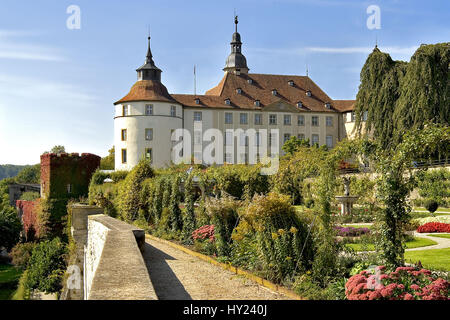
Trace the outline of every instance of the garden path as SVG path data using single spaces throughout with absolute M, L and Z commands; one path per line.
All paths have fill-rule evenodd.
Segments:
M 147 238 L 146 243 L 145 251 L 143 255 L 155 290 L 159 300 L 274 300 L 290 300 L 287 296 L 273 292 L 266 288 L 252 281 L 192 256 L 167 244 Z
M 414 232 L 414 237 L 424 238 L 432 240 L 438 243 L 435 245 L 428 246 L 409 249 L 406 249 L 406 251 L 428 250 L 435 249 L 440 249 L 449 248 L 450 246 L 450 239 L 446 238 L 442 238 L 430 236 L 429 234 Z M 439 235 L 439 233 L 433 233 L 433 235 Z

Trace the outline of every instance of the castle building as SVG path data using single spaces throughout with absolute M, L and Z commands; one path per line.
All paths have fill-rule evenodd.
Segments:
M 194 158 L 201 158 L 201 154 L 196 154 L 195 143 L 205 147 L 209 142 L 204 142 L 195 135 L 195 127 L 200 123 L 203 132 L 213 128 L 218 129 L 225 138 L 215 141 L 216 144 L 250 146 L 244 134 L 232 135 L 237 129 L 269 132 L 273 129 L 278 129 L 278 136 L 269 136 L 267 140 L 278 139 L 279 154 L 283 154 L 281 148 L 285 141 L 292 136 L 309 140 L 311 144 L 325 145 L 329 148 L 333 148 L 337 142 L 348 136 L 353 129 L 355 100 L 333 100 L 307 76 L 262 74 L 251 73 L 242 50 L 241 37 L 237 30 L 238 21 L 236 16 L 235 21 L 235 31 L 232 36 L 231 49 L 224 68 L 224 76 L 219 84 L 202 95 L 178 94 L 170 94 L 161 81 L 161 70 L 155 65 L 150 46 L 150 36 L 148 40 L 148 49 L 144 65 L 137 69 L 137 81 L 126 96 L 115 102 L 114 137 L 116 154 L 115 170 L 128 170 L 134 167 L 142 157 L 150 158 L 154 167 L 162 167 L 170 165 L 173 159 L 172 154 L 174 143 L 171 138 L 174 130 L 182 128 L 192 133 L 191 142 Z M 248 155 L 225 151 L 223 155 L 223 163 L 248 163 Z

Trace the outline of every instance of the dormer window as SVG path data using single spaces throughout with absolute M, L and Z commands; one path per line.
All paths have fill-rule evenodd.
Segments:
M 303 106 L 302 102 L 300 100 L 297 104 L 298 109 L 299 108 L 302 108 Z
M 289 80 L 288 82 L 289 86 L 293 87 L 294 85 L 294 81 L 293 80 Z
M 241 71 L 240 73 L 240 69 L 236 69 L 235 72 L 236 75 L 240 75 Z
M 250 85 L 251 83 L 252 85 L 253 81 L 252 79 L 248 79 L 247 81 Z
M 255 100 L 254 104 L 256 107 L 260 107 L 260 100 Z
M 326 103 L 325 106 L 327 109 L 331 109 L 331 107 L 330 103 Z
M 277 90 L 275 89 L 272 90 L 272 95 L 275 96 L 277 95 Z
M 231 103 L 230 99 L 225 99 L 225 103 L 226 105 L 230 105 Z
M 242 94 L 242 89 L 241 88 L 237 88 L 236 90 L 237 94 Z
M 310 90 L 308 90 L 307 92 L 306 90 L 306 94 L 308 97 L 312 97 L 310 96 L 312 95 Z
M 196 98 L 195 101 L 196 104 L 200 104 L 200 99 L 198 98 Z

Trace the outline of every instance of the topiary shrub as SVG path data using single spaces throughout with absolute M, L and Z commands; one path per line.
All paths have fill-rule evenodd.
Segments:
M 104 180 L 111 177 L 109 173 L 106 173 L 104 172 L 99 169 L 97 169 L 93 175 L 91 179 L 91 184 L 98 185 L 102 185 L 104 182 Z
M 111 179 L 116 183 L 122 181 L 123 179 L 124 181 L 127 176 L 129 172 L 130 171 L 113 171 L 115 172 L 111 172 L 110 175 Z
M 146 179 L 154 176 L 154 173 L 150 161 L 146 159 L 142 159 L 127 176 L 121 184 L 119 188 L 119 199 L 118 203 L 120 216 L 125 221 L 131 222 L 137 219 L 139 210 L 143 208 L 145 204 L 142 203 L 140 195 L 142 184 Z
M 433 215 L 436 210 L 437 210 L 439 205 L 438 202 L 432 199 L 425 201 L 424 207 Z

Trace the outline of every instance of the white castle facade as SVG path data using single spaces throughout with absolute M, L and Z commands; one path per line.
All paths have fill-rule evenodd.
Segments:
M 249 157 L 251 146 L 275 145 L 279 154 L 283 154 L 281 148 L 285 141 L 293 136 L 310 141 L 311 144 L 325 145 L 332 148 L 352 131 L 354 126 L 354 100 L 333 100 L 307 76 L 260 74 L 249 73 L 246 59 L 241 51 L 242 44 L 235 19 L 236 31 L 232 37 L 231 52 L 226 61 L 224 77 L 219 84 L 202 95 L 170 94 L 161 81 L 161 70 L 155 66 L 150 48 L 150 37 L 145 64 L 137 69 L 138 79 L 127 95 L 115 103 L 114 132 L 115 156 L 115 170 L 130 170 L 144 157 L 150 158 L 154 167 L 163 167 L 171 165 L 174 161 L 174 155 L 181 156 L 188 160 L 193 158 L 196 163 L 204 162 L 202 152 L 210 144 L 214 144 L 215 163 L 253 163 Z M 222 137 L 209 139 L 205 136 L 211 128 L 220 133 Z M 182 137 L 173 138 L 178 133 L 177 129 L 184 129 Z M 184 142 L 184 148 L 180 153 L 179 146 Z

